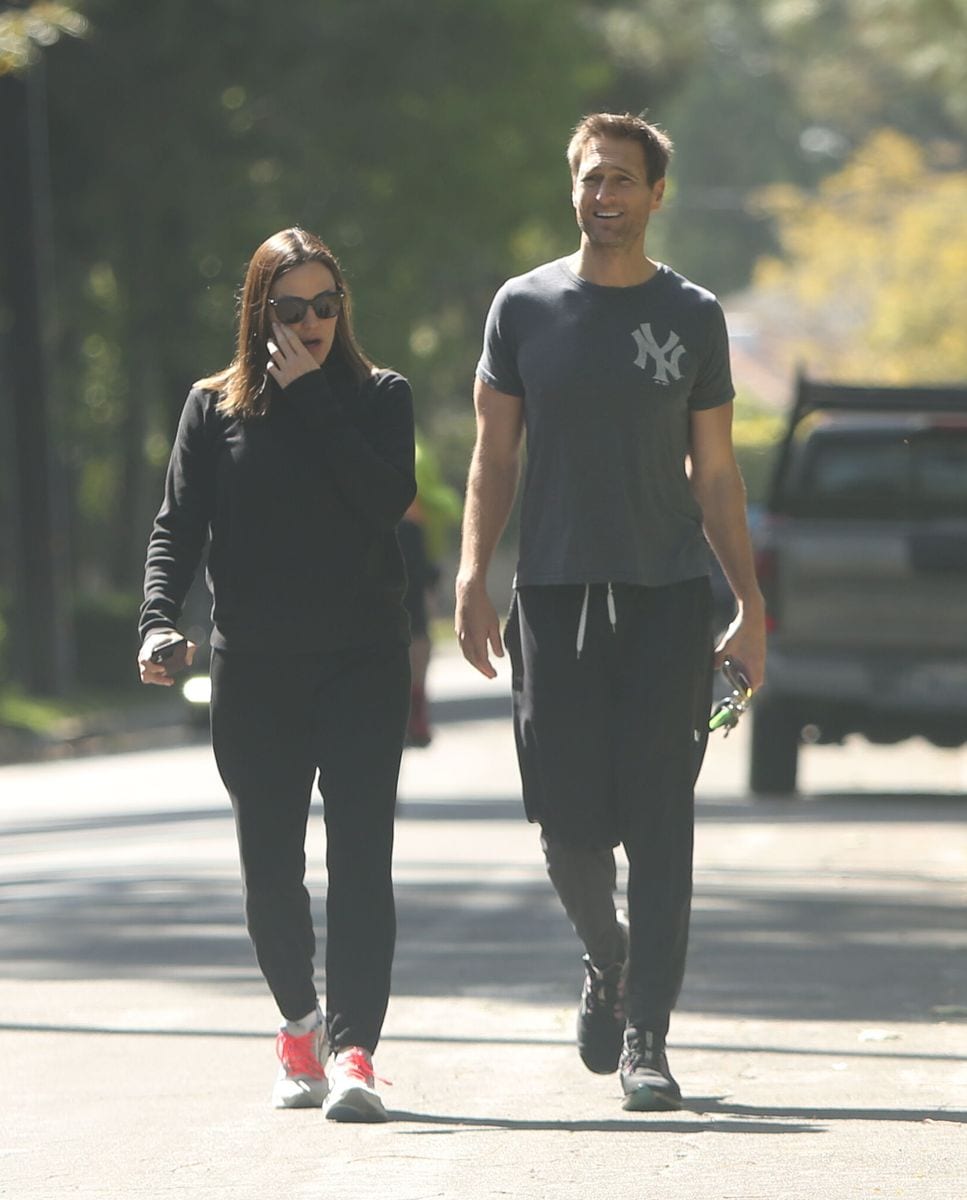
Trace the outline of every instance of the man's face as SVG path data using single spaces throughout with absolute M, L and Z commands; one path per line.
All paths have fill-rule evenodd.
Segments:
M 664 188 L 664 180 L 658 180 L 653 188 L 648 184 L 644 151 L 637 142 L 628 138 L 593 138 L 585 144 L 573 183 L 572 199 L 579 228 L 593 246 L 618 248 L 641 246 L 650 214 L 660 206 Z

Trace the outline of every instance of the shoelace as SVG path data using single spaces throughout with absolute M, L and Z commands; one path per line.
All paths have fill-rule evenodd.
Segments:
M 589 976 L 590 986 L 588 990 L 587 1009 L 592 1013 L 599 1007 L 610 1008 L 616 1017 L 620 1017 L 624 1015 L 622 980 L 619 974 L 615 981 L 608 980 L 605 974 L 592 966 L 593 976 Z M 609 998 L 609 990 L 614 992 Z
M 652 1070 L 657 1070 L 659 1074 L 667 1075 L 668 1071 L 667 1060 L 663 1044 L 658 1044 L 653 1032 L 646 1030 L 642 1038 L 631 1041 L 626 1040 L 627 1069 L 634 1071 L 639 1069 Z
M 277 1035 L 276 1046 L 277 1054 L 287 1074 L 294 1076 L 302 1076 L 318 1079 L 325 1079 L 324 1069 L 317 1056 L 316 1049 L 317 1030 L 298 1037 L 283 1030 Z
M 368 1087 L 372 1087 L 375 1080 L 387 1086 L 392 1086 L 391 1081 L 375 1075 L 370 1060 L 362 1050 L 354 1048 L 337 1057 L 336 1066 L 340 1072 L 351 1078 L 358 1079 Z

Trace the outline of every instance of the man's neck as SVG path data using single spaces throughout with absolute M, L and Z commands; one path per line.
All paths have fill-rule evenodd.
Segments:
M 589 282 L 603 286 L 626 287 L 639 285 L 651 279 L 658 271 L 658 264 L 645 255 L 643 246 L 630 254 L 625 248 L 596 247 L 583 239 L 578 251 L 567 259 L 568 265 L 579 276 Z

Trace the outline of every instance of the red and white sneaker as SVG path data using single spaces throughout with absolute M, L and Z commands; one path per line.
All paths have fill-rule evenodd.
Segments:
M 324 1107 L 324 1114 L 327 1119 L 344 1122 L 385 1122 L 389 1118 L 376 1089 L 371 1053 L 360 1047 L 351 1047 L 337 1053 L 331 1067 L 331 1086 Z
M 321 1024 L 303 1036 L 292 1035 L 283 1027 L 276 1038 L 276 1049 L 281 1064 L 279 1074 L 273 1087 L 272 1104 L 274 1108 L 292 1108 L 321 1107 L 330 1089 L 323 1065 L 329 1054 L 325 1025 Z

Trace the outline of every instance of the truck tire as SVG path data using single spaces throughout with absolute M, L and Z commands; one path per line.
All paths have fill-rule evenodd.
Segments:
M 793 710 L 781 701 L 763 699 L 752 708 L 752 729 L 749 786 L 753 795 L 787 795 L 796 791 L 800 728 Z

